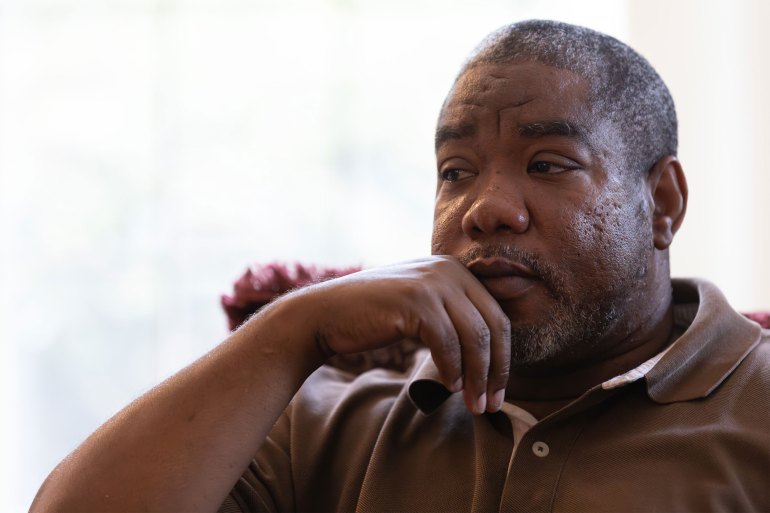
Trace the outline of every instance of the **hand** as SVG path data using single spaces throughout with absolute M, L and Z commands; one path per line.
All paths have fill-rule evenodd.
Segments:
M 498 304 L 477 279 L 453 257 L 435 256 L 396 265 L 363 271 L 303 289 L 292 295 L 296 299 L 302 297 L 309 299 L 305 318 L 313 329 L 315 341 L 327 357 L 335 353 L 352 353 L 384 347 L 405 338 L 417 339 L 429 348 L 446 387 L 453 392 L 463 391 L 467 408 L 475 414 L 498 411 L 503 403 L 510 362 L 510 322 Z

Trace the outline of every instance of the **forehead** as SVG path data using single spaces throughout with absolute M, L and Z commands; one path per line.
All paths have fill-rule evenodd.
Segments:
M 484 117 L 493 116 L 501 122 L 506 118 L 512 118 L 513 122 L 526 123 L 550 120 L 563 120 L 585 125 L 592 119 L 588 82 L 575 73 L 534 62 L 510 64 L 477 64 L 468 69 L 458 78 L 445 103 L 439 119 L 439 125 L 446 124 L 457 125 L 471 123 Z

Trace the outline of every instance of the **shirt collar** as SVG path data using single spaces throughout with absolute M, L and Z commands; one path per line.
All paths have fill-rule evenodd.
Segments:
M 612 382 L 622 377 L 632 377 L 628 373 L 608 381 L 613 388 L 645 377 L 648 396 L 656 402 L 663 404 L 706 397 L 733 371 L 760 340 L 761 328 L 732 309 L 723 295 L 716 286 L 704 280 L 673 279 L 674 327 L 682 334 L 665 351 L 630 372 L 644 370 L 636 378 Z M 440 373 L 426 349 L 422 362 L 418 364 L 408 387 L 409 397 L 416 407 L 426 414 L 432 413 L 452 395 L 440 382 Z
M 691 400 L 706 397 L 723 382 L 760 341 L 761 329 L 759 325 L 749 320 L 731 308 L 721 291 L 711 283 L 704 280 L 686 280 L 674 279 L 673 284 L 674 304 L 697 303 L 697 308 L 680 308 L 675 317 L 675 322 L 686 325 L 686 330 L 672 345 L 665 355 L 646 375 L 647 392 L 651 399 L 662 404 Z

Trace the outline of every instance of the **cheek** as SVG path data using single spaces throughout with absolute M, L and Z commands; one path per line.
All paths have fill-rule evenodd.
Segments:
M 569 247 L 574 248 L 571 255 L 587 275 L 604 280 L 617 278 L 626 274 L 629 267 L 638 267 L 645 253 L 644 245 L 651 241 L 649 229 L 645 230 L 646 211 L 643 204 L 629 205 L 633 199 L 608 198 L 596 205 L 583 209 L 576 218 L 570 231 Z
M 456 242 L 458 242 L 462 235 L 462 221 L 465 211 L 461 201 L 450 201 L 452 202 L 444 201 L 437 202 L 434 212 L 434 219 L 431 251 L 433 255 L 446 254 L 453 254 L 453 249 Z
M 590 208 L 582 210 L 576 220 L 574 227 L 575 243 L 585 251 L 596 253 L 598 257 L 609 252 L 611 246 L 613 235 L 619 231 L 620 223 L 618 216 L 621 206 L 616 200 L 603 202 Z

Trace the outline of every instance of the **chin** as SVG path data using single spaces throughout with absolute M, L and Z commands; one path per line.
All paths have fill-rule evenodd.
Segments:
M 502 310 L 509 319 L 512 327 L 521 327 L 526 329 L 547 324 L 553 318 L 554 304 L 554 300 L 545 294 L 533 292 L 525 296 L 512 299 L 498 300 Z
M 582 303 L 576 304 L 565 301 L 550 300 L 550 304 L 533 302 L 518 306 L 510 311 L 504 307 L 504 311 L 511 321 L 511 362 L 513 367 L 545 367 L 568 366 L 590 352 L 616 325 L 618 318 L 616 310 L 608 305 L 593 303 Z

